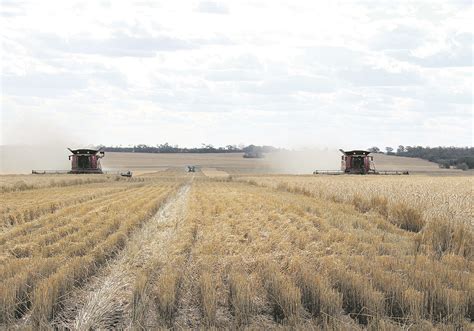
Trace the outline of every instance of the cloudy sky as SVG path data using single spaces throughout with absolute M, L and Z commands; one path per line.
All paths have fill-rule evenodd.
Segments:
M 39 1 L 1 0 L 1 144 L 39 143 L 46 140 L 73 141 L 79 144 L 153 144 L 163 143 L 196 146 L 206 143 L 217 145 L 254 143 L 288 147 L 314 146 L 351 147 L 414 145 L 453 145 L 464 146 L 473 144 L 473 72 L 472 61 L 473 33 L 472 28 L 473 10 L 471 1 L 298 1 L 260 0 L 212 1 Z

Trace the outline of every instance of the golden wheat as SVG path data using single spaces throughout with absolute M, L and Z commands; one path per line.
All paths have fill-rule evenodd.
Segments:
M 226 183 L 201 181 L 195 184 L 190 202 L 189 221 L 198 223 L 197 240 L 190 249 L 192 262 L 187 270 L 203 269 L 210 270 L 220 279 L 230 279 L 224 288 L 217 287 L 217 298 L 227 293 L 229 308 L 233 317 L 253 326 L 269 326 L 268 322 L 255 321 L 253 317 L 267 311 L 276 323 L 289 323 L 306 327 L 303 309 L 314 316 L 314 326 L 344 328 L 348 325 L 343 316 L 348 315 L 357 323 L 368 328 L 383 327 L 389 329 L 401 325 L 415 324 L 421 327 L 433 323 L 457 326 L 464 325 L 471 315 L 469 311 L 472 269 L 468 256 L 458 255 L 457 259 L 449 260 L 450 254 L 433 260 L 430 246 L 424 238 L 417 251 L 414 244 L 417 234 L 404 229 L 381 213 L 365 213 L 352 207 L 352 203 L 332 202 L 304 194 L 283 193 L 231 182 Z M 254 300 L 239 299 L 240 306 L 253 308 L 239 308 L 234 281 L 235 267 L 248 275 L 249 285 L 241 280 L 243 288 L 252 287 Z M 386 210 L 385 199 L 373 199 L 369 204 Z M 213 325 L 222 326 L 229 325 L 225 317 L 217 316 Z M 470 229 L 465 229 L 465 233 L 457 235 L 465 241 Z M 260 279 L 249 277 L 259 269 Z M 240 311 L 248 311 L 240 318 Z
M 134 228 L 150 217 L 175 187 L 151 185 L 126 189 L 106 191 L 104 195 L 98 195 L 92 198 L 92 202 L 84 203 L 77 199 L 74 208 L 79 209 L 79 213 L 71 213 L 67 209 L 65 214 L 60 211 L 54 215 L 39 216 L 34 222 L 30 222 L 20 229 L 13 228 L 3 233 L 0 239 L 3 254 L 2 283 L 2 293 L 6 299 L 2 302 L 2 322 L 8 322 L 25 313 L 26 308 L 32 311 L 32 318 L 37 326 L 44 325 L 57 314 L 58 304 L 68 290 L 84 281 L 97 270 L 99 266 L 124 246 L 126 239 Z M 11 277 L 25 279 L 25 283 L 21 282 L 9 283 Z M 27 264 L 18 265 L 18 259 L 27 259 Z
M 71 294 L 81 287 L 87 288 L 92 275 L 105 274 L 104 279 L 122 279 L 120 291 L 103 285 L 97 293 L 91 292 L 93 301 L 111 303 L 102 305 L 83 305 L 79 313 L 91 317 L 73 325 L 90 328 L 131 327 L 145 329 L 172 328 L 231 328 L 266 329 L 279 328 L 343 330 L 348 329 L 386 330 L 415 329 L 468 329 L 474 316 L 472 203 L 471 178 L 393 177 L 335 177 L 267 176 L 210 178 L 201 174 L 180 174 L 165 171 L 144 176 L 141 182 L 105 182 L 63 187 L 36 188 L 19 192 L 7 192 L 0 197 L 8 205 L 1 210 L 6 224 L 0 234 L 1 260 L 0 312 L 2 325 L 12 325 L 25 315 L 33 327 L 49 327 L 67 306 L 65 299 L 75 301 Z M 183 180 L 194 178 L 184 196 L 178 188 Z M 106 311 L 121 301 L 121 317 Z M 180 213 L 158 208 L 165 205 L 178 207 Z M 176 192 L 181 198 L 168 200 Z

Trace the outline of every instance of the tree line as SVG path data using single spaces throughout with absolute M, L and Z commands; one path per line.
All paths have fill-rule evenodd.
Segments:
M 246 146 L 229 145 L 222 147 L 215 147 L 210 144 L 204 144 L 200 147 L 189 148 L 187 147 L 180 147 L 177 145 L 171 145 L 166 143 L 153 146 L 141 144 L 130 146 L 106 146 L 102 145 L 97 146 L 104 151 L 113 152 L 147 153 L 266 153 L 278 151 L 282 149 L 271 146 L 258 146 L 253 144 Z
M 407 146 L 399 145 L 397 149 L 390 147 L 385 147 L 385 154 L 425 159 L 426 160 L 437 163 L 442 168 L 457 168 L 465 170 L 470 169 L 474 169 L 474 147 L 433 147 L 411 146 Z M 375 146 L 368 149 L 370 151 L 374 153 L 384 153 L 377 147 Z

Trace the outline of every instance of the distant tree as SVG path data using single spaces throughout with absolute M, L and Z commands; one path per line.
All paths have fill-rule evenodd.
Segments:
M 394 149 L 391 147 L 385 147 L 386 153 L 388 155 L 390 155 L 394 154 L 393 151 Z
M 172 145 L 166 142 L 167 143 L 153 145 L 149 146 L 145 144 L 141 144 L 125 146 L 101 146 L 105 152 L 126 152 L 149 153 L 241 153 L 250 150 L 254 150 L 260 153 L 264 153 L 277 151 L 281 149 L 270 146 L 262 146 L 250 145 L 246 147 L 243 145 L 235 146 L 237 145 L 228 145 L 224 147 L 215 147 L 211 144 L 201 144 L 201 147 L 188 148 L 186 147 L 180 147 L 177 145 Z
M 440 161 L 439 163 L 439 167 L 442 168 L 449 169 L 451 165 L 449 161 L 443 160 L 445 161 Z
M 464 163 L 460 163 L 456 165 L 457 170 L 458 169 L 467 170 L 469 169 L 469 167 L 466 163 L 462 162 Z
M 380 149 L 377 147 L 375 146 L 368 149 L 368 151 L 372 153 L 380 153 Z
M 465 169 L 467 165 L 468 169 L 474 169 L 474 147 L 440 147 L 405 146 L 403 150 L 401 144 L 397 150 L 397 155 L 409 157 L 420 158 L 433 162 L 438 163 L 441 168 L 448 168 L 453 167 Z
M 457 163 L 462 163 L 466 165 L 468 169 L 474 169 L 474 156 L 468 156 L 466 157 L 462 157 L 458 159 L 457 158 Z

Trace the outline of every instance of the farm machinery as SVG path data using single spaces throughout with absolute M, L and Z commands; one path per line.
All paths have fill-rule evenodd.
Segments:
M 359 174 L 366 175 L 364 174 L 387 175 L 407 175 L 410 173 L 407 171 L 398 171 L 394 170 L 386 171 L 377 171 L 375 167 L 375 163 L 372 155 L 368 155 L 372 153 L 364 150 L 357 150 L 345 151 L 341 149 L 339 151 L 343 154 L 341 157 L 341 170 L 315 170 L 312 174 L 325 174 L 329 175 L 352 174 Z
M 100 150 L 84 149 L 73 150 L 69 148 L 67 149 L 73 154 L 69 156 L 69 160 L 71 160 L 71 170 L 69 173 L 75 174 L 84 173 L 97 173 L 101 174 L 103 173 L 100 162 L 100 159 L 104 157 L 105 152 Z
M 68 148 L 68 149 L 72 154 L 68 157 L 71 162 L 71 170 L 32 170 L 32 174 L 115 174 L 120 175 L 126 177 L 132 177 L 132 172 L 129 170 L 122 172 L 109 172 L 103 171 L 101 166 L 100 159 L 105 156 L 105 152 L 100 149 L 99 150 L 91 149 L 75 149 L 75 150 Z

